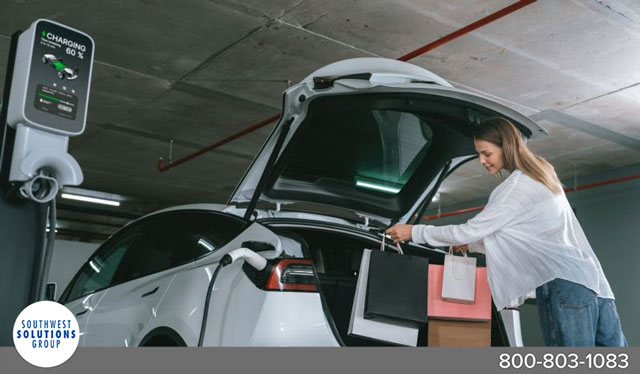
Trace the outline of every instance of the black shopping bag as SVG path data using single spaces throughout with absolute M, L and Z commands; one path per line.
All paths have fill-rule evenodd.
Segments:
M 427 322 L 428 259 L 421 257 L 401 254 L 401 249 L 398 253 L 389 251 L 371 251 L 364 314 L 364 318 L 382 321 L 386 320 L 419 327 L 424 326 Z
M 364 311 L 367 286 L 370 254 L 377 250 L 364 249 L 353 302 L 348 332 L 349 335 L 394 344 L 408 346 L 417 346 L 419 333 L 419 327 L 409 325 L 405 322 L 401 323 L 394 323 L 387 320 L 383 321 L 370 320 L 364 318 Z

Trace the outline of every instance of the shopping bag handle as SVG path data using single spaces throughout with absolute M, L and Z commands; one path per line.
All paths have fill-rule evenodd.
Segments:
M 381 245 L 380 250 L 384 252 L 386 234 L 383 233 L 382 236 Z M 400 243 L 396 243 L 396 250 L 399 254 L 404 255 L 404 253 L 402 249 L 399 244 Z
M 450 255 L 454 255 L 453 252 L 453 245 L 450 245 L 448 251 Z M 466 256 L 467 258 L 467 251 L 462 251 L 465 258 Z
M 464 278 L 464 275 L 460 276 L 456 270 L 456 263 L 453 263 L 452 270 L 452 277 L 453 275 L 454 279 L 461 280 Z M 453 245 L 449 246 L 449 255 L 454 255 L 453 252 Z M 465 257 L 467 257 L 467 255 L 466 251 L 463 251 L 464 258 Z M 466 275 L 466 270 L 464 272 Z

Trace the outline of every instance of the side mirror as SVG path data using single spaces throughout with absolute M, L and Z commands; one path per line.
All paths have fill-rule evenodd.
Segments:
M 47 283 L 45 291 L 45 300 L 51 301 L 55 301 L 56 297 L 56 293 L 57 285 L 56 283 Z

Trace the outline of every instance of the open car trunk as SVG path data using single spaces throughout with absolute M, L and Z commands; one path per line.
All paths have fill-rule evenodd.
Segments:
M 351 233 L 326 224 L 321 227 L 305 224 L 289 224 L 278 223 L 275 229 L 277 233 L 301 242 L 305 256 L 311 258 L 319 281 L 321 294 L 326 316 L 329 322 L 333 324 L 334 332 L 345 346 L 380 346 L 391 345 L 372 340 L 347 335 L 363 249 L 379 249 L 380 241 L 373 235 L 360 231 L 354 236 L 355 230 Z M 500 315 L 492 305 L 492 323 L 491 346 L 509 346 L 508 338 Z M 444 253 L 429 250 L 414 245 L 404 244 L 403 249 L 405 253 L 428 258 L 430 264 L 444 264 Z M 428 325 L 419 332 L 418 346 L 427 346 Z M 478 266 L 485 266 L 484 256 L 478 255 Z
M 408 222 L 427 203 L 440 175 L 476 153 L 472 142 L 472 131 L 485 119 L 497 116 L 509 119 L 528 139 L 546 132 L 528 117 L 489 98 L 454 88 L 441 78 L 426 70 L 404 62 L 378 58 L 363 58 L 337 62 L 321 69 L 285 92 L 281 119 L 232 194 L 227 205 L 246 209 L 244 216 L 249 220 L 259 202 L 284 205 L 307 203 L 338 208 L 387 224 Z

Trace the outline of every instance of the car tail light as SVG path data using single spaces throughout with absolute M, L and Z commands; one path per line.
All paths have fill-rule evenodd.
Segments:
M 272 291 L 318 291 L 316 279 L 311 260 L 307 259 L 283 259 L 274 264 L 269 275 L 264 289 Z

